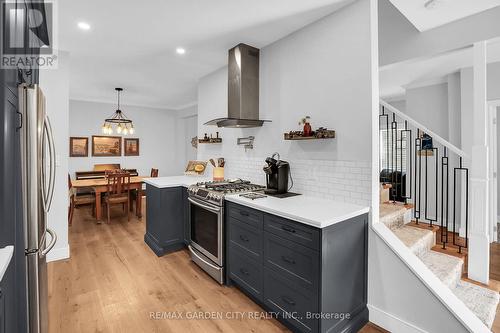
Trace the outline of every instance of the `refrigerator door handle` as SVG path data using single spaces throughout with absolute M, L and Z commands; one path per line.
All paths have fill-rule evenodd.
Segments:
M 51 124 L 47 115 L 44 120 L 44 133 L 47 137 L 49 154 L 49 169 L 50 167 L 49 176 L 49 180 L 48 187 L 46 195 L 44 207 L 46 212 L 49 212 L 52 203 L 55 187 L 55 180 L 56 166 L 55 147 L 53 134 Z M 45 168 L 45 165 L 42 166 Z
M 49 233 L 51 237 L 51 241 L 44 250 L 41 251 L 41 256 L 44 256 L 48 254 L 52 249 L 55 245 L 57 241 L 57 235 L 54 231 L 49 228 L 47 228 L 47 233 Z

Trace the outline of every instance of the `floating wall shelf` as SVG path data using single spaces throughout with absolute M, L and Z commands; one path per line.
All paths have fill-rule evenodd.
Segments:
M 295 141 L 312 140 L 317 140 L 334 139 L 335 137 L 335 131 L 331 130 L 324 130 L 320 132 L 319 131 L 313 132 L 313 135 L 309 136 L 302 136 L 302 132 L 294 132 L 284 133 L 284 140 L 288 140 L 290 141 L 297 140 Z
M 200 141 L 197 143 L 202 144 L 220 144 L 222 143 L 222 139 L 218 140 L 220 141 Z

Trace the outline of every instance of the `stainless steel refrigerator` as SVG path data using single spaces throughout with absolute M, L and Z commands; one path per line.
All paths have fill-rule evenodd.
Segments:
M 55 232 L 47 227 L 47 214 L 50 209 L 54 193 L 55 177 L 55 148 L 51 125 L 46 112 L 46 101 L 42 91 L 38 85 L 28 85 L 24 84 L 19 86 L 19 111 L 21 115 L 23 125 L 21 129 L 21 162 L 23 206 L 23 219 L 25 235 L 26 278 L 28 313 L 28 329 L 30 333 L 43 333 L 48 332 L 48 289 L 46 256 L 56 243 L 57 237 Z

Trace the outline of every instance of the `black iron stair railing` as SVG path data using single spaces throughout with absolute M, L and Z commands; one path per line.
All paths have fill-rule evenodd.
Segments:
M 413 208 L 413 217 L 416 224 L 422 223 L 426 224 L 431 228 L 435 225 L 439 226 L 438 237 L 444 250 L 450 242 L 449 235 L 451 231 L 452 244 L 459 252 L 468 247 L 469 197 L 469 168 L 465 166 L 466 155 L 459 149 L 384 101 L 381 101 L 379 118 L 381 147 L 380 154 L 381 182 L 390 184 L 389 197 L 390 201 L 411 204 Z M 451 169 L 453 169 L 453 184 L 449 182 Z M 450 206 L 452 210 L 450 215 Z

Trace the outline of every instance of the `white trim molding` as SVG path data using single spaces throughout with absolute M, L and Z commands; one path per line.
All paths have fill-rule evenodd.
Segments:
M 481 283 L 488 284 L 489 280 L 489 263 L 490 259 L 489 242 L 489 217 L 490 213 L 489 208 L 489 177 L 488 172 L 489 167 L 487 139 L 488 120 L 486 68 L 487 51 L 486 42 L 479 42 L 474 44 L 473 51 L 474 56 L 473 79 L 473 140 L 471 166 L 470 193 L 469 237 L 468 260 L 468 277 Z
M 419 333 L 428 333 L 428 332 L 417 327 L 412 324 L 394 316 L 393 315 L 378 308 L 370 304 L 367 305 L 369 312 L 369 321 L 391 332 Z

